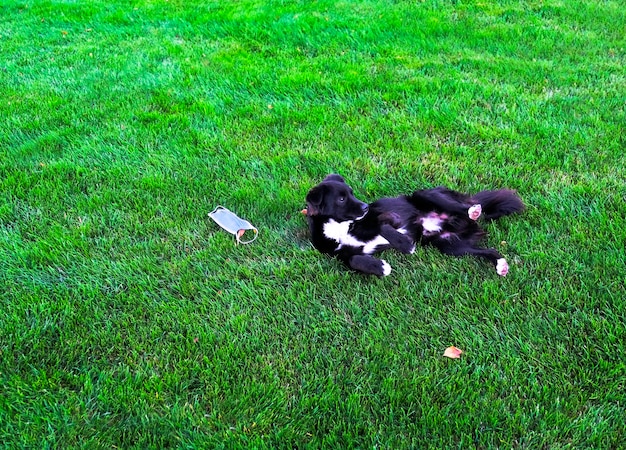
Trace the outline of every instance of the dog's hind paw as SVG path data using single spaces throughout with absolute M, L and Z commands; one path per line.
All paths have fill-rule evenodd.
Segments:
M 509 267 L 507 262 L 505 258 L 501 258 L 497 260 L 496 265 L 496 270 L 498 275 L 502 276 L 506 276 L 509 270 Z
M 391 273 L 392 269 L 390 265 L 384 260 L 381 260 L 382 274 L 383 276 L 387 276 Z
M 482 213 L 482 206 L 479 204 L 478 204 L 471 206 L 468 210 L 468 215 L 470 219 L 475 221 L 479 218 Z

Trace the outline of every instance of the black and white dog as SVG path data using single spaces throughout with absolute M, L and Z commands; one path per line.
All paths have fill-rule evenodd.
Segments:
M 416 243 L 435 246 L 443 253 L 451 255 L 475 255 L 489 260 L 495 267 L 498 274 L 504 277 L 508 272 L 508 265 L 504 257 L 494 249 L 482 248 L 477 245 L 486 234 L 475 221 L 481 216 L 487 219 L 494 219 L 524 210 L 524 204 L 514 190 L 486 190 L 471 196 L 442 187 L 416 191 L 410 195 L 380 199 L 368 205 L 355 197 L 352 190 L 340 175 L 332 174 L 310 190 L 306 197 L 307 208 L 303 211 L 307 215 L 313 246 L 321 252 L 335 256 L 351 268 L 362 273 L 385 276 L 390 274 L 391 268 L 387 262 L 370 255 L 391 248 L 409 254 L 414 252 Z

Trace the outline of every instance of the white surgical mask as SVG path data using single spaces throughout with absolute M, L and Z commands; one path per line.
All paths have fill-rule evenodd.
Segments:
M 217 206 L 213 211 L 208 214 L 218 225 L 230 233 L 235 235 L 237 243 L 246 244 L 253 242 L 258 236 L 258 230 L 247 221 L 240 218 L 235 214 L 223 206 Z M 254 234 L 251 239 L 245 240 L 241 240 L 247 230 L 252 230 Z

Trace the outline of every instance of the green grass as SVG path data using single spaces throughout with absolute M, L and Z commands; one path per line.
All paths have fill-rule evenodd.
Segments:
M 0 427 L 0 440 L 6 448 L 357 448 L 625 448 L 626 368 L 623 349 L 626 332 L 624 248 L 626 241 L 626 8 L 622 1 L 277 1 L 4 1 L 0 7 Z M 442 184 L 467 192 L 500 187 L 516 188 L 529 206 L 525 214 L 488 225 L 488 244 L 500 249 L 512 264 L 509 276 L 500 279 L 488 265 L 470 258 L 454 259 L 424 248 L 411 255 L 385 254 L 395 271 L 384 279 L 360 277 L 311 248 L 301 210 L 307 190 L 329 172 L 343 173 L 363 201 Z M 239 246 L 206 215 L 220 203 L 257 225 L 261 235 L 253 245 Z M 446 360 L 441 353 L 451 344 L 466 351 L 460 360 Z

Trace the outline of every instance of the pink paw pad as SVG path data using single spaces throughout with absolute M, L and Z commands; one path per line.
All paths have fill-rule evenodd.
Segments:
M 507 261 L 503 258 L 501 258 L 497 260 L 496 267 L 497 274 L 501 276 L 506 276 L 509 270 L 509 267 Z
M 480 216 L 482 212 L 482 208 L 480 204 L 475 204 L 477 205 L 474 205 L 468 209 L 468 215 L 471 220 L 477 220 Z

